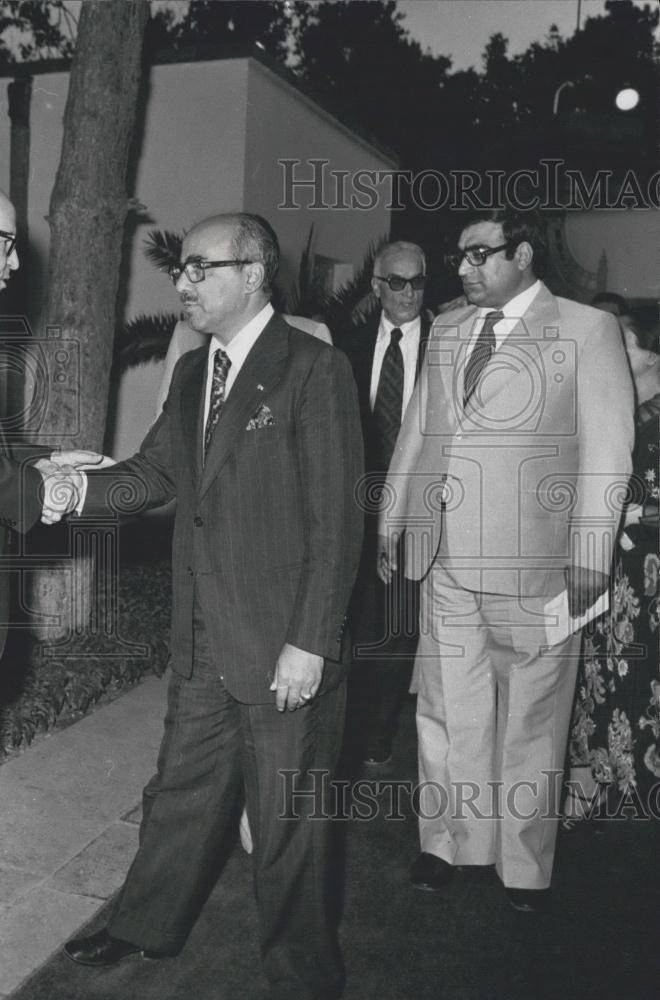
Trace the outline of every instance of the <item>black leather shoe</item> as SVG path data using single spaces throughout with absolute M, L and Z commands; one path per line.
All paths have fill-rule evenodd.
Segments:
M 111 966 L 132 955 L 138 955 L 149 958 L 156 958 L 160 956 L 144 950 L 138 945 L 111 937 L 106 928 L 88 937 L 71 940 L 64 945 L 64 952 L 67 957 L 78 964 L 95 967 Z
M 418 889 L 426 891 L 436 892 L 443 889 L 455 873 L 456 868 L 444 860 L 432 854 L 421 852 L 410 869 L 410 879 L 413 886 Z
M 366 765 L 371 767 L 388 765 L 392 760 L 392 747 L 389 741 L 380 739 L 376 740 L 369 744 L 363 762 Z
M 543 911 L 547 904 L 549 896 L 549 890 L 535 890 L 511 888 L 506 887 L 505 890 L 507 898 L 511 906 L 519 912 L 526 913 L 537 913 Z

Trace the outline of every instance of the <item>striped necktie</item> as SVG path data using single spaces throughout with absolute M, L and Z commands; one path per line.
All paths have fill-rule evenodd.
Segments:
M 463 402 L 465 407 L 477 387 L 478 381 L 496 346 L 496 341 L 493 326 L 503 318 L 503 313 L 499 311 L 490 311 L 486 315 L 480 332 L 465 365 L 464 390 Z
M 390 341 L 383 359 L 373 413 L 376 440 L 375 445 L 378 464 L 379 468 L 386 470 L 389 466 L 401 423 L 404 379 L 404 365 L 400 342 L 403 332 L 398 328 L 393 328 L 390 335 Z
M 218 348 L 215 352 L 209 406 L 204 436 L 204 458 L 206 456 L 215 427 L 219 419 L 225 396 L 226 379 L 231 365 L 231 360 L 222 349 Z

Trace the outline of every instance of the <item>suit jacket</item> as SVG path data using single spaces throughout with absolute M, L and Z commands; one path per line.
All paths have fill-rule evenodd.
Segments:
M 423 370 L 399 436 L 388 475 L 388 507 L 381 512 L 380 532 L 407 527 L 406 575 L 419 580 L 427 573 L 437 553 L 461 587 L 473 591 L 537 597 L 559 593 L 564 587 L 564 567 L 569 564 L 609 572 L 613 541 L 630 472 L 633 437 L 633 390 L 620 330 L 613 316 L 553 295 L 543 284 L 527 312 L 492 356 L 466 409 L 462 408 L 465 354 L 479 311 L 471 306 L 438 316 L 433 326 Z
M 173 555 L 172 667 L 187 677 L 192 670 L 192 611 L 195 585 L 204 611 L 213 653 L 229 692 L 240 701 L 263 704 L 275 697 L 268 689 L 280 651 L 286 642 L 326 658 L 323 686 L 326 690 L 343 676 L 345 613 L 357 568 L 361 542 L 361 516 L 353 496 L 363 465 L 357 403 L 350 367 L 340 352 L 293 328 L 276 313 L 257 340 L 240 371 L 223 408 L 204 463 L 202 459 L 202 429 L 207 347 L 185 354 L 177 364 L 164 410 L 146 437 L 137 455 L 105 471 L 90 474 L 84 514 L 119 508 L 126 514 L 176 500 Z
M 24 533 L 38 521 L 42 512 L 41 494 L 42 478 L 39 472 L 26 462 L 49 453 L 50 449 L 41 446 L 23 445 L 10 445 L 0 424 L 0 657 L 4 650 L 10 615 L 10 582 L 13 574 L 1 564 L 5 561 L 11 531 Z
M 381 315 L 380 310 L 365 323 L 353 329 L 349 336 L 345 336 L 337 342 L 337 346 L 346 353 L 351 363 L 357 387 L 365 451 L 365 463 L 368 470 L 373 468 L 375 457 L 372 443 L 374 436 L 373 417 L 370 401 L 370 394 L 373 362 Z M 421 370 L 431 325 L 424 311 L 420 316 L 421 325 L 417 364 L 417 376 Z

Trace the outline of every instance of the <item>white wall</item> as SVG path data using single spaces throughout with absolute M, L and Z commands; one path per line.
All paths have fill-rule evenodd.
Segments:
M 608 265 L 607 289 L 631 299 L 656 299 L 658 294 L 659 241 L 658 236 L 660 216 L 656 210 L 594 211 L 567 213 L 565 221 L 565 236 L 568 249 L 579 264 L 587 270 L 597 272 L 601 254 L 605 250 Z
M 284 159 L 302 160 L 295 175 L 309 179 L 313 173 L 307 161 L 317 158 L 330 160 L 327 170 L 347 170 L 352 174 L 359 170 L 387 170 L 394 166 L 393 162 L 346 128 L 280 77 L 262 64 L 251 60 L 249 71 L 247 133 L 245 167 L 245 208 L 268 217 L 278 234 L 284 252 L 279 282 L 285 287 L 297 277 L 300 254 L 306 243 L 311 225 L 315 227 L 314 252 L 358 267 L 371 241 L 389 234 L 390 215 L 384 198 L 370 211 L 349 210 L 309 209 L 314 194 L 310 188 L 296 189 L 296 200 L 302 207 L 294 209 L 277 209 L 284 201 L 284 171 L 277 161 Z M 328 202 L 335 200 L 335 186 L 328 174 Z

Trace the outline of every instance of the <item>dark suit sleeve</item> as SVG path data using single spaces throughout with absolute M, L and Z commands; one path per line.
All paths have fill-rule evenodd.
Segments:
M 350 365 L 342 352 L 324 349 L 316 358 L 302 391 L 295 419 L 299 472 L 304 500 L 305 555 L 294 609 L 286 641 L 304 650 L 335 660 L 339 659 L 344 618 L 358 566 L 362 540 L 363 516 L 356 501 L 356 486 L 363 472 L 362 439 L 356 393 Z
M 87 472 L 88 484 L 82 515 L 87 516 L 109 512 L 125 515 L 138 515 L 149 509 L 162 506 L 175 497 L 174 469 L 171 451 L 171 438 L 169 422 L 169 397 L 159 417 L 146 436 L 137 454 L 105 470 Z
M 5 455 L 0 455 L 0 525 L 24 533 L 37 522 L 42 512 L 42 478 L 40 473 L 26 462 L 17 461 Z

